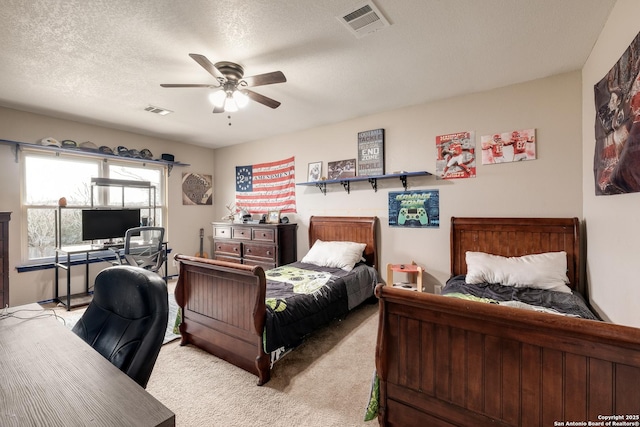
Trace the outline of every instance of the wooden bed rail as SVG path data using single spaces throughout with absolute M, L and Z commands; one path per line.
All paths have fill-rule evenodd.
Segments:
M 376 350 L 376 365 L 380 381 L 380 407 L 379 420 L 381 425 L 478 426 L 552 426 L 564 421 L 597 422 L 600 415 L 640 415 L 640 329 L 618 325 L 465 300 L 443 296 L 412 292 L 380 285 L 375 289 L 380 302 L 378 338 Z

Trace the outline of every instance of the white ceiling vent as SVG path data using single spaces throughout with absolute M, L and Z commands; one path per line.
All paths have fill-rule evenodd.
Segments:
M 371 0 L 366 2 L 362 3 L 337 17 L 337 19 L 341 22 L 358 38 L 364 37 L 390 25 L 390 24 Z
M 162 108 L 150 105 L 144 109 L 147 111 L 157 114 L 162 115 L 166 115 L 172 113 L 173 111 Z

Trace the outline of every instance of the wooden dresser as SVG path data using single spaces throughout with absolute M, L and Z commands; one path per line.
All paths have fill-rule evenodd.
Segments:
M 213 259 L 249 265 L 259 265 L 265 270 L 297 261 L 297 238 L 296 234 L 297 224 L 246 224 L 223 222 L 212 222 L 214 248 Z
M 10 212 L 0 212 L 0 308 L 3 308 L 9 304 L 9 230 Z

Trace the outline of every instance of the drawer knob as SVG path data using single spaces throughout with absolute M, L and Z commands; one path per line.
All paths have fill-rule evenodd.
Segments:
M 237 249 L 239 248 L 235 247 L 232 249 L 236 252 L 239 250 Z
M 251 253 L 251 249 L 246 249 L 246 253 Z
M 271 251 L 267 250 L 266 254 L 267 252 L 267 255 L 271 255 L 272 254 Z

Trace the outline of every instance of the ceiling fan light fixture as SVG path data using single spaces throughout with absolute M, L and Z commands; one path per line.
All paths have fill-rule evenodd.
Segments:
M 235 90 L 233 94 L 233 99 L 235 102 L 238 108 L 243 108 L 247 106 L 249 102 L 249 97 L 243 92 L 239 90 Z
M 238 111 L 238 106 L 232 95 L 233 94 L 229 94 L 226 99 L 224 103 L 224 111 L 228 113 L 233 113 Z
M 213 92 L 209 95 L 209 99 L 212 104 L 217 108 L 221 108 L 225 105 L 225 101 L 227 97 L 227 93 L 223 90 L 218 90 L 214 92 Z
M 261 86 L 287 82 L 286 78 L 281 71 L 277 71 L 245 77 L 243 67 L 235 62 L 221 61 L 214 64 L 202 55 L 192 53 L 188 55 L 217 80 L 217 85 L 205 84 L 161 84 L 160 87 L 171 88 L 207 88 L 212 90 L 207 97 L 214 106 L 213 113 L 230 112 L 235 112 L 248 105 L 249 101 L 254 101 L 272 109 L 278 108 L 281 103 L 251 90 L 240 90 L 240 88 Z

